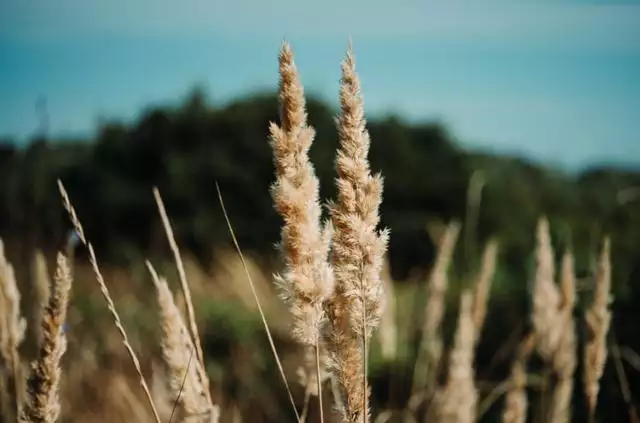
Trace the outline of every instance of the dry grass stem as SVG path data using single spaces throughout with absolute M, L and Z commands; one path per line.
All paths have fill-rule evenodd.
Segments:
M 563 295 L 563 299 L 557 324 L 562 334 L 558 347 L 554 354 L 552 364 L 556 377 L 556 383 L 553 390 L 548 418 L 550 423 L 563 423 L 571 421 L 571 402 L 573 391 L 574 374 L 577 366 L 577 340 L 573 315 L 576 295 L 576 283 L 573 254 L 566 252 L 563 258 L 561 276 L 561 284 Z
M 220 189 L 218 184 L 216 182 L 216 188 L 219 200 L 227 226 L 238 254 L 242 262 L 243 267 L 260 315 L 269 343 L 281 377 L 285 386 L 292 408 L 297 420 L 300 422 L 300 415 L 296 407 L 294 399 L 279 356 L 264 312 L 250 273 L 234 232 L 226 210 Z
M 5 255 L 4 244 L 0 238 L 0 350 L 6 371 L 0 374 L 6 387 L 1 393 L 3 409 L 14 409 L 8 413 L 18 416 L 23 391 L 21 359 L 18 350 L 25 337 L 26 329 L 26 322 L 20 311 L 20 296 L 13 266 L 8 261 Z M 12 392 L 6 389 L 10 387 Z
M 44 316 L 45 310 L 50 298 L 51 282 L 45 256 L 42 251 L 38 249 L 34 254 L 32 263 L 33 287 L 33 300 L 32 323 L 31 323 L 34 340 L 34 344 L 40 347 L 43 341 L 42 327 L 41 323 Z
M 360 84 L 355 68 L 355 60 L 350 46 L 342 66 L 340 94 L 341 112 L 337 121 L 339 136 L 339 147 L 336 160 L 337 201 L 329 206 L 334 230 L 332 242 L 331 258 L 335 279 L 335 294 L 328 303 L 331 331 L 328 342 L 344 401 L 343 420 L 351 422 L 369 421 L 367 377 L 367 344 L 373 330 L 377 326 L 384 308 L 384 287 L 380 276 L 388 235 L 386 230 L 378 232 L 377 228 L 379 221 L 378 209 L 382 200 L 382 176 L 370 174 L 368 159 L 370 141 L 365 122 L 363 102 L 360 92 Z
M 198 360 L 203 367 L 204 365 L 204 358 L 200 341 L 196 318 L 194 308 L 183 262 L 165 207 L 158 189 L 154 187 L 153 192 L 167 238 L 174 256 L 177 268 L 182 290 L 185 300 L 188 316 L 189 326 L 196 351 Z M 204 382 L 208 384 L 208 380 Z M 208 392 L 208 386 L 206 387 Z
M 573 390 L 573 381 L 575 370 L 577 366 L 577 338 L 573 313 L 576 295 L 576 284 L 573 255 L 569 252 L 565 253 L 562 263 L 560 289 L 554 279 L 554 253 L 549 234 L 548 222 L 544 218 L 539 221 L 538 230 L 537 265 L 533 293 L 533 322 L 538 352 L 553 372 L 555 382 L 552 386 L 551 399 L 545 412 L 549 422 L 558 423 L 569 421 L 571 417 L 571 402 Z
M 178 421 L 191 421 L 195 419 L 201 421 L 211 421 L 203 416 L 210 416 L 213 406 L 208 389 L 209 384 L 206 373 L 202 365 L 195 356 L 195 347 L 186 325 L 174 301 L 173 296 L 165 279 L 159 276 L 148 261 L 147 266 L 156 288 L 161 318 L 162 334 L 162 346 L 163 356 L 169 373 L 168 382 L 170 394 L 169 400 L 179 406 Z
M 585 349 L 584 384 L 589 410 L 592 415 L 595 411 L 599 389 L 599 381 L 603 373 L 607 355 L 606 337 L 611 323 L 611 313 L 609 307 L 611 299 L 610 295 L 611 285 L 610 241 L 607 237 L 604 242 L 598 264 L 598 268 L 595 281 L 595 289 L 592 303 L 586 313 L 586 322 L 589 337 Z
M 453 348 L 450 355 L 447 381 L 445 386 L 436 395 L 435 402 L 437 421 L 444 423 L 475 423 L 478 395 L 475 383 L 474 361 L 475 353 L 475 326 L 473 318 L 473 298 L 471 292 L 464 292 L 461 298 L 458 324 Z
M 333 275 L 328 259 L 331 232 L 329 225 L 321 226 L 321 207 L 319 199 L 319 183 L 308 157 L 308 151 L 315 135 L 313 128 L 307 125 L 304 94 L 290 46 L 285 42 L 282 47 L 279 58 L 280 85 L 279 89 L 281 126 L 271 123 L 270 130 L 276 178 L 271 188 L 271 192 L 275 208 L 284 221 L 281 233 L 281 248 L 285 263 L 285 272 L 275 277 L 281 296 L 289 308 L 293 321 L 292 331 L 293 337 L 316 355 L 305 354 L 311 359 L 305 362 L 306 372 L 320 374 L 321 331 L 326 319 L 324 304 L 333 291 Z M 318 401 L 322 403 L 321 377 L 316 377 Z
M 26 321 L 22 316 L 20 310 L 20 293 L 18 289 L 13 266 L 7 260 L 4 251 L 4 244 L 0 238 L 0 310 L 1 314 L 0 327 L 0 351 L 5 362 L 15 375 L 19 362 L 19 358 L 17 349 L 24 339 L 26 328 Z
M 65 209 L 67 210 L 80 241 L 84 244 L 89 253 L 90 262 L 99 285 L 103 296 L 107 302 L 108 308 L 114 320 L 114 322 L 122 338 L 125 347 L 129 355 L 140 378 L 140 384 L 144 391 L 157 423 L 161 423 L 157 410 L 154 403 L 148 386 L 143 376 L 139 361 L 130 343 L 127 335 L 108 289 L 98 265 L 94 250 L 91 244 L 85 237 L 83 228 L 72 205 L 69 197 L 61 181 L 58 180 L 58 185 Z
M 547 219 L 541 218 L 538 223 L 537 236 L 536 267 L 533 289 L 533 304 L 532 319 L 536 340 L 538 353 L 546 362 L 551 363 L 562 336 L 562 325 L 557 325 L 561 319 L 560 315 L 561 295 L 554 280 L 555 276 L 554 253 L 551 243 Z
M 501 423 L 526 423 L 527 415 L 528 401 L 526 389 L 527 381 L 527 362 L 535 345 L 535 340 L 533 334 L 529 334 L 519 347 L 516 358 L 512 366 L 509 380 L 510 384 L 510 388 L 506 395 L 504 408 Z
M 21 414 L 21 421 L 36 423 L 52 423 L 56 421 L 60 413 L 60 401 L 59 394 L 61 373 L 60 364 L 62 356 L 66 350 L 67 342 L 63 328 L 66 318 L 70 292 L 72 281 L 70 269 L 66 257 L 60 252 L 57 257 L 57 268 L 50 298 L 41 322 L 43 339 L 38 358 L 32 365 L 31 372 L 27 384 L 27 399 Z
M 479 340 L 484 323 L 486 317 L 488 300 L 491 287 L 491 283 L 495 273 L 496 264 L 498 252 L 498 244 L 496 240 L 490 240 L 487 244 L 484 251 L 481 268 L 476 282 L 474 295 L 473 310 L 473 317 L 475 328 L 476 344 Z
M 427 295 L 426 314 L 424 319 L 417 359 L 415 365 L 412 390 L 414 394 L 428 385 L 431 389 L 435 380 L 435 372 L 440 362 L 443 347 L 440 330 L 445 311 L 445 298 L 448 285 L 448 270 L 453 257 L 454 250 L 460 231 L 460 222 L 452 221 L 447 226 L 443 235 L 440 240 L 436 257 L 427 284 Z

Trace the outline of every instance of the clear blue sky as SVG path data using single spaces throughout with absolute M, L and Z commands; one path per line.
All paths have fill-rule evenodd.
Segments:
M 37 126 L 34 103 L 41 94 L 47 97 L 52 133 L 92 134 L 100 117 L 133 120 L 146 105 L 159 102 L 178 102 L 195 83 L 205 85 L 213 102 L 223 102 L 256 89 L 274 89 L 277 84 L 277 52 L 284 37 L 292 43 L 305 88 L 333 102 L 337 100 L 340 64 L 350 36 L 353 42 L 369 116 L 393 111 L 412 119 L 442 118 L 449 125 L 455 137 L 465 146 L 522 154 L 573 168 L 593 163 L 614 162 L 640 166 L 640 2 L 522 1 L 333 0 L 312 1 L 286 0 L 115 0 L 105 1 L 67 0 L 4 0 L 0 2 L 0 133 L 24 142 Z

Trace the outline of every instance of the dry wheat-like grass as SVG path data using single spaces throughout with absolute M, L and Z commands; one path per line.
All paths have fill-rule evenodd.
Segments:
M 280 84 L 279 90 L 281 126 L 271 123 L 270 129 L 276 179 L 271 188 L 271 192 L 275 208 L 283 219 L 280 248 L 285 262 L 285 272 L 281 275 L 275 275 L 275 280 L 283 299 L 288 306 L 292 319 L 292 334 L 305 348 L 313 350 L 313 355 L 306 352 L 303 372 L 307 385 L 312 378 L 317 385 L 311 392 L 316 392 L 322 405 L 322 380 L 321 357 L 323 353 L 321 330 L 326 321 L 324 305 L 333 291 L 333 273 L 328 261 L 331 232 L 329 224 L 321 225 L 321 207 L 319 199 L 319 182 L 307 155 L 315 134 L 313 128 L 307 126 L 304 93 L 293 58 L 293 53 L 286 41 L 282 47 L 279 58 Z
M 562 334 L 557 349 L 554 353 L 552 365 L 557 379 L 553 390 L 548 418 L 550 423 L 563 423 L 571 420 L 571 404 L 574 374 L 577 366 L 577 339 L 573 314 L 575 303 L 575 294 L 576 286 L 573 255 L 567 251 L 563 258 L 561 276 L 561 284 L 563 296 L 560 309 L 558 325 Z
M 51 282 L 45 257 L 42 251 L 38 249 L 35 253 L 31 264 L 32 268 L 33 282 L 32 288 L 34 292 L 33 298 L 32 323 L 29 324 L 32 328 L 35 345 L 42 346 L 43 338 L 42 327 L 41 323 L 45 313 L 45 309 L 50 300 Z
M 557 324 L 560 320 L 560 310 L 561 298 L 560 293 L 554 281 L 555 275 L 554 254 L 551 242 L 548 221 L 544 218 L 540 218 L 537 230 L 536 270 L 532 296 L 533 300 L 532 321 L 535 333 L 538 353 L 547 362 L 551 363 L 560 342 L 562 334 L 562 326 Z
M 526 423 L 527 415 L 528 401 L 526 389 L 527 383 L 527 362 L 535 345 L 535 339 L 533 334 L 529 334 L 520 344 L 516 358 L 512 366 L 509 379 L 510 387 L 506 395 L 504 408 L 501 421 L 503 423 Z
M 599 381 L 603 373 L 607 355 L 606 337 L 611 323 L 611 313 L 609 309 L 611 284 L 610 245 L 610 240 L 606 238 L 601 252 L 595 282 L 595 290 L 592 303 L 586 314 L 586 320 L 589 338 L 585 348 L 584 385 L 590 413 L 593 415 L 595 411 L 599 389 Z
M 190 339 L 191 344 L 185 341 L 182 345 L 184 349 L 183 354 L 187 352 L 191 356 L 195 349 L 196 357 L 196 362 L 193 367 L 197 373 L 197 381 L 192 383 L 194 390 L 193 397 L 202 396 L 200 407 L 190 407 L 188 403 L 183 404 L 186 414 L 204 421 L 215 421 L 218 411 L 213 404 L 210 393 L 210 382 L 205 370 L 205 363 L 190 289 L 187 279 L 185 268 L 162 198 L 158 189 L 154 188 L 153 192 L 167 238 L 174 256 L 174 260 L 176 264 L 188 317 L 189 329 L 185 332 Z M 156 284 L 163 317 L 167 318 L 180 316 L 165 280 L 164 284 L 158 280 L 157 274 L 148 261 L 147 266 Z M 169 299 L 173 305 L 177 314 L 173 313 Z M 183 371 L 183 375 L 188 374 Z M 172 370 L 176 369 L 169 366 Z
M 0 309 L 2 312 L 0 322 L 0 351 L 9 368 L 15 375 L 19 362 L 18 347 L 24 339 L 26 328 L 26 321 L 20 311 L 20 293 L 18 289 L 13 267 L 7 260 L 4 251 L 4 243 L 0 240 Z
M 435 404 L 437 420 L 442 423 L 475 423 L 478 394 L 475 384 L 474 358 L 475 354 L 475 325 L 473 317 L 473 297 L 471 292 L 464 292 L 461 297 L 458 324 L 453 348 L 450 354 L 447 381 L 445 386 L 436 392 Z
M 571 414 L 571 400 L 573 389 L 573 376 L 577 366 L 576 355 L 577 342 L 573 314 L 573 310 L 575 303 L 575 281 L 573 257 L 570 252 L 565 253 L 562 264 L 561 281 L 561 290 L 555 282 L 554 252 L 551 242 L 548 223 L 545 218 L 540 218 L 538 226 L 537 266 L 535 276 L 533 295 L 533 313 L 532 317 L 536 340 L 537 351 L 553 372 L 556 380 L 551 393 L 551 401 L 546 411 L 548 422 L 559 423 L 569 421 Z
M 445 298 L 448 285 L 448 275 L 449 267 L 453 257 L 454 249 L 461 229 L 459 221 L 452 221 L 447 226 L 440 240 L 435 261 L 428 279 L 426 313 L 423 324 L 420 345 L 414 371 L 412 393 L 416 393 L 423 388 L 433 388 L 436 377 L 436 371 L 441 359 L 443 347 L 440 330 L 445 311 Z
M 328 303 L 330 330 L 327 343 L 334 362 L 334 367 L 344 400 L 343 420 L 351 422 L 368 421 L 369 417 L 367 377 L 368 340 L 379 321 L 384 308 L 384 287 L 380 277 L 388 236 L 387 230 L 378 231 L 379 216 L 378 211 L 382 198 L 383 181 L 381 175 L 371 176 L 367 157 L 371 141 L 367 132 L 359 79 L 356 73 L 354 56 L 350 46 L 342 66 L 342 77 L 340 91 L 341 112 L 338 119 L 339 147 L 336 160 L 337 177 L 336 182 L 338 194 L 336 203 L 328 205 L 334 229 L 331 247 L 331 259 L 335 280 L 335 291 Z
M 149 388 L 142 373 L 139 360 L 132 347 L 108 289 L 98 265 L 96 256 L 91 243 L 86 239 L 83 228 L 79 220 L 64 186 L 61 181 L 57 182 L 64 206 L 68 213 L 77 235 L 79 239 L 85 246 L 89 253 L 89 258 L 96 278 L 100 287 L 101 292 L 108 305 L 108 308 L 113 318 L 115 324 L 122 338 L 123 343 L 140 378 L 140 384 L 144 391 L 155 419 L 157 423 L 161 423 L 160 417 L 156 408 Z
M 70 269 L 66 257 L 60 252 L 57 257 L 57 266 L 49 302 L 44 312 L 41 325 L 43 339 L 38 359 L 32 364 L 31 372 L 27 384 L 27 399 L 21 411 L 21 421 L 32 423 L 53 423 L 58 419 L 60 412 L 59 390 L 61 374 L 60 363 L 62 356 L 66 350 L 67 343 L 63 328 L 66 318 L 72 279 Z
M 369 417 L 367 380 L 366 373 L 368 340 L 379 321 L 384 307 L 384 286 L 380 276 L 388 235 L 386 230 L 378 231 L 378 211 L 382 197 L 382 176 L 370 174 L 368 156 L 370 142 L 365 120 L 359 80 L 355 70 L 355 60 L 350 46 L 343 64 L 340 94 L 341 112 L 338 119 L 339 147 L 336 160 L 338 196 L 337 201 L 329 205 L 331 222 L 322 226 L 318 181 L 308 157 L 308 151 L 314 136 L 314 130 L 307 125 L 304 95 L 289 45 L 284 43 L 280 53 L 280 97 L 282 127 L 271 124 L 270 128 L 276 175 L 276 180 L 271 189 L 275 207 L 284 220 L 281 247 L 285 262 L 285 273 L 275 278 L 293 317 L 293 336 L 304 345 L 316 348 L 316 374 L 321 374 L 320 361 L 322 340 L 330 354 L 331 366 L 339 386 L 343 421 L 367 421 Z M 329 324 L 327 330 L 322 330 L 327 316 Z M 320 394 L 320 378 L 316 377 Z M 305 372 L 305 377 L 310 376 L 310 369 Z
M 196 318 L 193 304 L 184 266 L 174 234 L 163 202 L 158 189 L 154 188 L 153 193 L 161 218 L 169 244 L 174 255 L 182 290 L 185 300 L 188 316 L 189 326 L 195 350 L 197 354 L 197 358 L 202 366 L 204 366 L 204 358 L 200 341 Z M 204 380 L 206 390 L 208 393 L 208 380 Z
M 166 280 L 159 275 L 148 261 L 147 266 L 157 291 L 157 295 L 161 318 L 163 357 L 168 369 L 169 401 L 178 406 L 177 421 L 181 422 L 192 421 L 210 422 L 213 407 L 208 389 L 209 385 L 207 376 L 203 366 L 199 361 L 196 355 L 195 347 L 185 323 L 175 302 Z
M 476 343 L 478 343 L 487 313 L 487 306 L 489 299 L 489 295 L 491 287 L 491 283 L 495 273 L 498 251 L 498 242 L 492 238 L 487 244 L 484 251 L 482 261 L 481 268 L 476 281 L 474 293 L 473 308 L 473 318 L 475 327 Z
M 13 266 L 8 261 L 5 255 L 3 242 L 0 238 L 0 351 L 4 364 L 1 368 L 0 376 L 3 385 L 0 394 L 3 410 L 7 410 L 10 415 L 17 416 L 23 399 L 22 369 L 20 356 L 18 350 L 25 337 L 26 329 L 26 321 L 20 310 L 20 296 Z

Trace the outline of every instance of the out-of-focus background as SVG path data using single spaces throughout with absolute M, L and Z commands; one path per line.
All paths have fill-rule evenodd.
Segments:
M 500 255 L 476 365 L 482 396 L 506 378 L 517 342 L 529 323 L 529 293 L 537 218 L 548 216 L 558 258 L 566 248 L 575 251 L 580 296 L 592 291 L 595 261 L 604 235 L 612 238 L 613 286 L 613 321 L 609 342 L 619 346 L 619 358 L 629 382 L 632 406 L 640 399 L 640 339 L 638 329 L 640 294 L 640 2 L 557 1 L 528 2 L 327 1 L 313 2 L 114 0 L 108 2 L 5 0 L 0 5 L 0 235 L 18 276 L 25 316 L 38 300 L 37 282 L 53 271 L 55 252 L 65 247 L 70 228 L 55 182 L 63 180 L 97 255 L 133 343 L 149 376 L 160 351 L 153 284 L 144 268 L 145 258 L 154 261 L 177 290 L 177 276 L 151 191 L 159 187 L 187 264 L 214 393 L 229 421 L 288 421 L 293 419 L 239 260 L 233 249 L 215 189 L 218 182 L 241 247 L 246 254 L 290 375 L 295 378 L 296 349 L 288 333 L 288 316 L 272 290 L 271 275 L 281 267 L 276 248 L 281 222 L 273 209 L 269 188 L 274 179 L 267 124 L 278 121 L 278 51 L 284 38 L 291 42 L 307 96 L 309 121 L 318 130 L 311 152 L 325 200 L 334 197 L 335 122 L 341 61 L 351 38 L 361 79 L 371 140 L 370 164 L 386 178 L 381 222 L 392 230 L 388 260 L 397 298 L 395 321 L 400 333 L 391 358 L 374 344 L 370 366 L 374 411 L 405 409 L 417 342 L 405 328 L 419 325 L 420 309 L 412 300 L 425 282 L 443 226 L 454 219 L 464 222 L 452 269 L 451 304 L 477 267 L 484 243 L 492 236 L 500 241 Z M 63 364 L 63 422 L 144 420 L 147 412 L 129 361 L 79 246 L 68 327 L 70 342 Z M 628 398 L 610 359 L 605 370 L 599 410 L 600 421 L 627 421 Z M 577 373 L 574 421 L 585 421 L 584 402 Z M 483 422 L 497 421 L 502 406 L 499 399 L 483 416 Z M 451 308 L 445 326 L 448 340 L 456 318 Z M 24 355 L 33 357 L 34 335 L 24 343 Z M 576 316 L 585 310 L 579 301 Z

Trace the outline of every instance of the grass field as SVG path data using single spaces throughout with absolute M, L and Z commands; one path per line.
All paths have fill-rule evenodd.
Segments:
M 51 422 L 217 422 L 335 421 L 352 422 L 566 422 L 596 418 L 602 389 L 612 387 L 630 402 L 623 371 L 600 388 L 606 361 L 612 356 L 616 365 L 621 355 L 610 352 L 611 296 L 610 240 L 602 239 L 592 285 L 579 290 L 571 251 L 554 251 L 546 217 L 539 216 L 531 281 L 500 281 L 500 239 L 489 240 L 472 272 L 457 272 L 451 268 L 463 225 L 453 220 L 431 234 L 438 252 L 427 274 L 405 281 L 391 280 L 386 252 L 390 233 L 380 226 L 379 208 L 383 198 L 383 177 L 371 171 L 368 156 L 370 143 L 353 52 L 350 47 L 342 66 L 338 128 L 339 144 L 335 159 L 337 196 L 323 220 L 324 199 L 319 198 L 319 183 L 308 155 L 315 131 L 307 122 L 304 94 L 289 45 L 284 44 L 280 53 L 280 123 L 270 127 L 275 174 L 271 192 L 275 209 L 283 221 L 278 263 L 242 253 L 242 247 L 220 249 L 207 269 L 179 248 L 170 224 L 171 210 L 165 210 L 160 193 L 152 188 L 174 261 L 140 263 L 129 268 L 101 267 L 100 259 L 73 208 L 73 194 L 59 184 L 62 202 L 76 231 L 65 251 L 34 252 L 31 269 L 14 269 L 11 245 L 4 246 L 0 255 L 0 306 L 2 421 Z M 631 405 L 624 418 L 637 419 Z M 224 194 L 211 187 L 223 206 Z M 233 214 L 229 214 L 229 229 L 233 231 Z M 34 280 L 21 280 L 29 272 Z

